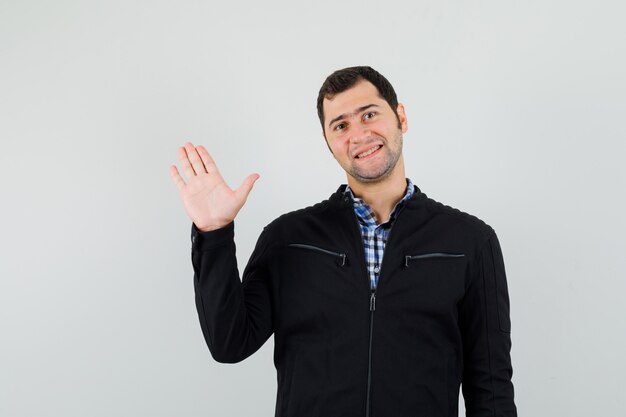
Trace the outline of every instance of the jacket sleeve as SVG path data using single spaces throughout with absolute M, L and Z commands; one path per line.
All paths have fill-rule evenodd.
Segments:
M 241 361 L 254 353 L 262 346 L 272 333 L 271 296 L 267 266 L 265 257 L 267 246 L 265 231 L 261 234 L 240 282 L 235 252 L 234 233 L 234 222 L 223 228 L 209 232 L 201 232 L 192 224 L 192 261 L 194 272 L 194 285 L 196 306 L 202 331 L 210 352 L 216 361 L 224 363 L 233 363 Z
M 512 368 L 510 355 L 511 343 L 510 333 L 511 328 L 508 291 L 503 258 L 497 235 L 493 232 L 476 257 L 474 265 L 469 268 L 469 281 L 465 296 L 460 306 L 459 317 L 463 340 L 464 360 L 462 387 L 467 417 L 517 417 L 512 381 Z

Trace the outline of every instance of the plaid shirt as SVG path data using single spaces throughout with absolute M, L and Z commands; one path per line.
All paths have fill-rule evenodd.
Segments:
M 359 223 L 363 240 L 366 264 L 369 275 L 371 290 L 376 289 L 378 282 L 381 264 L 386 243 L 391 229 L 400 210 L 403 205 L 414 193 L 414 187 L 412 181 L 407 178 L 407 190 L 405 195 L 395 206 L 392 211 L 388 222 L 378 225 L 374 211 L 363 200 L 354 196 L 349 186 L 346 187 L 345 192 L 349 194 L 353 201 L 353 207 Z

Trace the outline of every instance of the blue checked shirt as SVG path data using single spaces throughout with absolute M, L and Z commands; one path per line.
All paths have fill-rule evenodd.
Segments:
M 414 187 L 412 181 L 407 178 L 407 191 L 403 198 L 397 203 L 392 211 L 388 222 L 378 225 L 374 211 L 363 200 L 354 196 L 349 186 L 346 187 L 345 193 L 349 194 L 353 201 L 353 207 L 359 223 L 363 240 L 365 255 L 366 266 L 369 274 L 371 289 L 376 289 L 378 282 L 381 264 L 386 243 L 391 229 L 399 211 L 403 205 L 414 193 Z

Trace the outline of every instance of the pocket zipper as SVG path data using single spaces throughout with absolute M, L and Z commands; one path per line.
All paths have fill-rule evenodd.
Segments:
M 409 261 L 414 260 L 433 258 L 457 258 L 464 257 L 466 254 L 443 253 L 440 252 L 436 253 L 430 253 L 418 255 L 405 255 L 405 267 L 409 267 Z
M 289 247 L 293 247 L 307 249 L 312 250 L 330 255 L 340 258 L 341 262 L 340 266 L 345 266 L 347 257 L 345 253 L 340 253 L 321 248 L 316 246 L 305 244 L 295 243 L 291 243 L 293 244 L 288 244 Z

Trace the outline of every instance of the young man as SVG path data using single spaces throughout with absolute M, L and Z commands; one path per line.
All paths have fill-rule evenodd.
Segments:
M 432 200 L 405 176 L 401 137 L 407 130 L 407 117 L 390 83 L 370 67 L 350 67 L 331 74 L 320 89 L 317 109 L 327 145 L 347 175 L 347 181 L 329 199 L 307 208 L 283 215 L 264 228 L 240 282 L 236 266 L 233 222 L 259 175 L 249 175 L 237 190 L 227 187 L 206 149 L 189 143 L 178 149 L 187 184 L 173 165 L 170 170 L 192 222 L 192 256 L 197 308 L 203 333 L 213 357 L 220 362 L 239 362 L 255 352 L 273 333 L 275 338 L 275 364 L 278 375 L 276 416 L 352 416 L 357 417 L 456 416 L 461 382 L 468 416 L 516 416 L 511 379 L 509 302 L 503 259 L 495 231 L 477 218 Z

